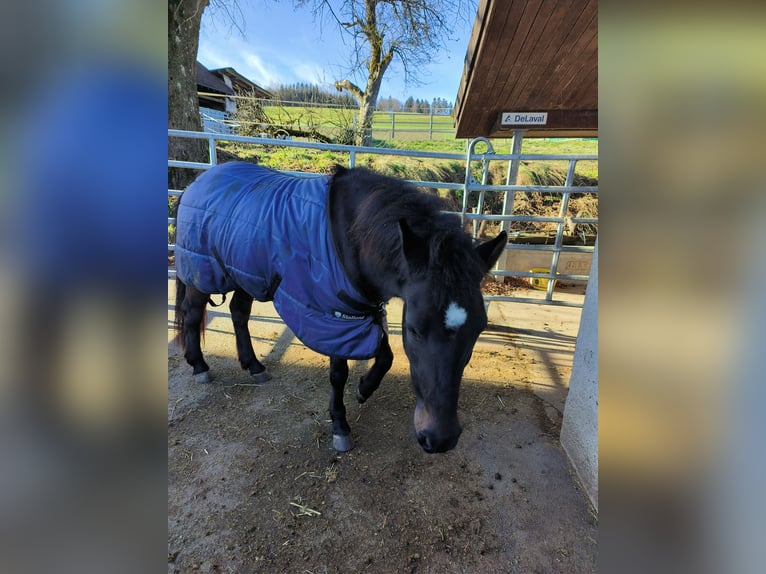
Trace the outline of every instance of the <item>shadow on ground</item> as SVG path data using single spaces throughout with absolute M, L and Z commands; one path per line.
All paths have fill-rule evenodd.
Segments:
M 396 362 L 377 393 L 362 406 L 353 399 L 353 384 L 347 388 L 346 403 L 356 449 L 342 455 L 333 452 L 327 409 L 329 390 L 327 359 L 308 350 L 264 306 L 254 310 L 267 316 L 251 321 L 255 347 L 275 379 L 255 387 L 236 362 L 228 313 L 211 314 L 205 352 L 216 378 L 206 386 L 192 383 L 189 368 L 173 344 L 169 344 L 168 466 L 168 572 L 360 572 L 507 573 L 595 572 L 597 527 L 586 497 L 575 483 L 558 440 L 561 407 L 558 396 L 565 393 L 576 331 L 490 327 L 476 348 L 461 389 L 460 414 L 464 431 L 457 449 L 442 455 L 425 455 L 414 439 L 412 421 L 414 398 L 409 386 L 408 366 L 398 335 L 392 339 Z M 351 362 L 351 382 L 359 379 L 367 364 Z M 392 331 L 397 329 L 395 314 L 391 313 Z

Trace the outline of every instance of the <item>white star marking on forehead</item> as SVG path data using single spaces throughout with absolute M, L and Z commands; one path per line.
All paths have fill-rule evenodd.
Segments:
M 454 302 L 451 302 L 445 313 L 445 326 L 449 329 L 457 329 L 465 323 L 467 319 L 467 314 L 466 310 L 458 305 Z

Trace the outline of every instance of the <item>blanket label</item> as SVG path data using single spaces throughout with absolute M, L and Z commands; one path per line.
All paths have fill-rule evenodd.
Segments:
M 336 318 L 350 320 L 362 320 L 366 319 L 370 315 L 353 315 L 336 310 L 332 313 Z

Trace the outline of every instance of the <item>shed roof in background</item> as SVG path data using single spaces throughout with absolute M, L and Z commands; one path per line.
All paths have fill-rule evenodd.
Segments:
M 273 98 L 273 94 L 244 76 L 231 67 L 228 67 L 211 70 L 211 73 L 219 75 L 225 75 L 229 77 L 235 91 L 241 94 L 248 95 L 252 95 L 257 98 L 261 98 L 268 99 Z
M 206 68 L 198 62 L 196 62 L 196 84 L 212 92 L 229 95 L 234 95 L 234 90 L 230 87 L 217 75 Z
M 455 104 L 456 138 L 489 137 L 511 137 L 514 129 L 525 129 L 524 137 L 596 137 L 598 133 L 598 61 L 597 0 L 548 1 L 532 0 L 481 0 L 466 54 L 464 69 Z M 545 125 L 515 123 L 519 121 L 541 121 L 541 113 L 547 114 Z M 509 112 L 522 112 L 503 118 L 511 122 L 504 126 L 500 117 Z

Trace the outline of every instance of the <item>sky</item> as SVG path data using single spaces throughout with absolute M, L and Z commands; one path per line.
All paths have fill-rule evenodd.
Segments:
M 334 22 L 316 23 L 308 7 L 294 11 L 292 1 L 259 0 L 254 2 L 241 1 L 239 10 L 232 15 L 239 26 L 232 25 L 232 17 L 222 6 L 209 6 L 203 15 L 198 53 L 198 60 L 209 69 L 232 67 L 247 78 L 264 87 L 300 82 L 313 83 L 332 89 L 333 82 L 344 77 L 344 65 L 349 61 L 352 48 L 348 41 L 344 44 Z M 418 71 L 424 83 L 405 87 L 403 70 L 399 64 L 393 62 L 384 76 L 379 98 L 392 97 L 403 101 L 409 96 L 431 102 L 436 96 L 454 103 L 462 74 L 465 55 L 475 15 L 475 8 L 453 33 L 454 39 L 446 41 L 443 49 L 426 68 Z

